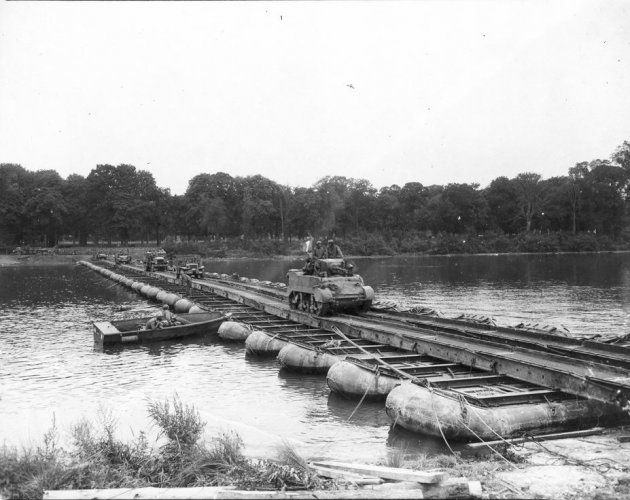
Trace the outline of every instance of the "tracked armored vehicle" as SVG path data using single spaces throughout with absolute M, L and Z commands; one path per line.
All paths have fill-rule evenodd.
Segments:
M 292 269 L 287 272 L 288 284 L 287 290 L 289 303 L 292 309 L 300 310 L 322 316 L 335 312 L 347 311 L 368 310 L 374 297 L 374 290 L 369 286 L 365 286 L 362 277 L 353 273 L 353 268 L 342 259 L 321 259 L 313 261 L 308 261 L 303 269 Z

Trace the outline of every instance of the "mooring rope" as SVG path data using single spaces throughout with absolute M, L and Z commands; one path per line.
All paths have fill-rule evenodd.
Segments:
M 360 407 L 364 401 L 369 391 L 370 387 L 370 385 L 368 384 L 364 393 L 358 404 L 357 404 L 352 412 L 346 421 L 350 421 L 350 420 L 354 415 L 356 412 Z M 378 376 L 378 375 L 379 374 L 375 375 Z
M 427 388 L 431 395 L 431 402 L 432 410 L 436 419 L 441 436 L 444 442 L 451 453 L 455 457 L 456 461 L 460 461 L 457 455 L 451 447 L 447 439 L 444 434 L 439 417 L 435 409 L 434 404 L 434 392 L 432 388 L 428 387 Z
M 495 431 L 493 427 L 484 420 L 479 414 L 475 407 L 471 405 L 468 405 L 473 411 L 479 420 L 494 434 L 502 441 L 506 444 L 509 445 L 513 445 L 508 441 L 502 436 Z
M 489 449 L 500 457 L 513 468 L 517 469 L 517 467 L 503 455 L 498 451 L 490 445 L 482 438 L 471 428 L 462 420 L 459 422 L 474 435 L 481 443 L 485 444 Z

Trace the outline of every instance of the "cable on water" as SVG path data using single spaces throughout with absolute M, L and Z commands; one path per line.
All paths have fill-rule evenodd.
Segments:
M 350 420 L 358 410 L 363 403 L 368 393 L 370 388 L 370 384 L 367 384 L 365 391 L 362 397 L 350 415 L 347 419 L 347 421 L 351 421 Z M 378 373 L 375 375 L 378 376 Z
M 431 406 L 442 438 L 447 447 L 454 457 L 455 457 L 456 461 L 459 461 L 459 457 L 457 455 L 451 447 L 447 439 L 444 434 L 439 417 L 435 409 L 434 404 L 434 390 L 429 386 L 427 386 L 427 390 L 430 392 L 431 398 Z

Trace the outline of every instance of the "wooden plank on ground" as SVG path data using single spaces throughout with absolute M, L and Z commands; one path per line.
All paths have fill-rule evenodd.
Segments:
M 220 487 L 199 487 L 177 488 L 158 488 L 154 487 L 134 488 L 98 489 L 84 490 L 49 490 L 45 492 L 44 499 L 60 499 L 75 500 L 92 499 L 96 500 L 123 499 L 165 499 L 182 500 L 211 499 L 226 498 L 224 495 L 233 491 L 235 487 L 225 486 Z
M 428 484 L 438 483 L 444 479 L 446 475 L 444 472 L 433 472 L 415 471 L 408 469 L 397 468 L 362 464 L 355 464 L 331 461 L 320 461 L 311 463 L 315 466 L 337 469 L 355 473 L 355 474 L 377 476 L 386 479 L 401 481 L 413 481 Z
M 167 498 L 175 500 L 184 499 L 214 499 L 219 498 L 220 493 L 230 489 L 229 487 L 202 487 L 180 488 L 164 488 L 146 487 L 144 488 L 124 488 L 102 489 L 72 490 L 48 490 L 44 492 L 43 498 L 49 500 L 83 500 L 87 499 L 102 500 L 107 500 L 114 499 L 119 500 L 136 499 L 165 499 Z
M 369 484 L 374 485 L 383 483 L 385 481 L 379 477 L 362 475 L 338 469 L 334 469 L 312 465 L 309 464 L 309 468 L 315 472 L 320 476 L 335 479 L 343 479 L 354 482 L 358 485 L 367 485 Z
M 86 490 L 45 490 L 43 498 L 47 500 L 100 500 L 165 499 L 178 500 L 217 499 L 225 500 L 238 499 L 248 500 L 311 499 L 325 500 L 344 499 L 401 499 L 423 499 L 423 494 L 421 490 L 394 490 L 390 491 L 361 489 L 337 490 L 265 491 L 250 491 L 230 489 L 229 487 L 156 488 L 155 487 L 139 488 L 94 489 Z

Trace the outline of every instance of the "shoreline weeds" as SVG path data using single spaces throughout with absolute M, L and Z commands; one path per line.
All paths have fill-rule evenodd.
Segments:
M 394 449 L 392 463 L 356 463 L 356 465 L 390 467 L 412 471 L 445 473 L 445 485 L 450 480 L 462 483 L 479 481 L 481 488 L 481 498 L 495 499 L 532 498 L 574 500 L 592 499 L 605 500 L 628 497 L 630 493 L 630 446 L 623 428 L 604 430 L 601 434 L 580 438 L 571 438 L 540 442 L 532 439 L 520 445 L 511 447 L 501 446 L 480 455 L 439 455 L 431 457 L 404 458 L 404 451 Z M 243 474 L 230 479 L 224 475 L 217 486 L 209 475 L 206 493 L 215 489 L 222 493 L 215 498 L 246 498 L 236 493 L 241 492 L 253 498 L 371 498 L 422 498 L 423 485 L 407 482 L 388 482 L 381 487 L 357 486 L 350 478 L 314 488 L 290 488 L 290 492 L 260 481 L 262 476 L 243 470 Z M 109 488 L 102 483 L 97 490 L 65 489 L 61 483 L 59 489 L 44 486 L 45 498 L 69 498 L 62 494 L 77 491 L 73 498 L 113 498 L 134 498 L 130 496 L 118 496 L 119 492 L 132 490 L 139 494 L 136 498 L 152 498 L 156 492 L 165 493 L 172 489 L 173 496 L 160 496 L 160 498 L 196 498 L 190 495 L 203 488 L 203 482 L 188 486 L 165 483 L 157 488 L 141 484 L 129 469 L 127 479 Z M 72 474 L 75 466 L 66 466 L 57 460 L 55 472 Z M 303 468 L 311 460 L 296 453 L 296 457 L 301 465 L 294 470 Z M 269 462 L 285 468 L 292 466 L 277 457 Z M 451 496 L 432 496 L 429 489 L 427 498 L 447 498 Z M 5 458 L 9 444 L 5 442 L 3 446 Z M 276 465 L 270 465 L 271 470 L 277 470 Z M 172 467 L 178 467 L 175 459 Z M 250 485 L 242 490 L 244 484 Z

